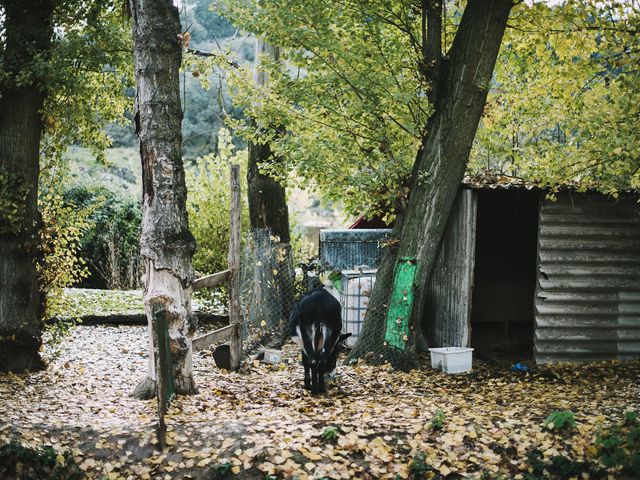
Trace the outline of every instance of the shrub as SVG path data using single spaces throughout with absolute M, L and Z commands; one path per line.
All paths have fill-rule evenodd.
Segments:
M 574 414 L 569 410 L 564 410 L 562 411 L 554 411 L 546 418 L 544 422 L 544 426 L 547 430 L 552 431 L 563 431 L 567 432 L 573 430 L 576 425 Z
M 337 428 L 332 426 L 326 426 L 321 435 L 323 440 L 330 442 L 337 440 L 338 436 L 339 436 L 339 432 Z
M 242 231 L 248 231 L 249 223 L 248 207 L 246 199 L 247 186 L 246 182 L 247 150 L 236 151 L 229 131 L 223 128 L 219 133 L 218 153 L 198 158 L 193 168 L 187 170 L 186 175 L 188 198 L 187 205 L 190 229 L 196 239 L 198 248 L 193 258 L 193 265 L 196 270 L 204 274 L 209 274 L 227 269 L 228 246 L 230 231 L 230 195 L 229 164 L 239 164 L 241 169 L 242 214 Z
M 416 477 L 420 477 L 428 473 L 433 471 L 433 467 L 426 462 L 426 454 L 422 451 L 418 451 L 414 456 L 409 464 L 409 470 L 412 476 Z
M 69 452 L 61 454 L 49 447 L 35 449 L 23 446 L 15 441 L 0 447 L 0 477 L 4 479 L 38 480 L 42 479 L 63 480 L 78 480 L 84 477 Z
M 577 461 L 561 455 L 555 455 L 546 460 L 542 452 L 538 449 L 532 449 L 527 452 L 527 460 L 528 470 L 524 475 L 525 480 L 568 480 L 574 478 L 589 478 L 597 480 L 606 478 L 606 472 L 593 462 L 587 461 Z
M 442 429 L 446 420 L 446 418 L 443 412 L 439 410 L 438 410 L 434 416 L 431 421 L 431 429 L 435 431 L 443 430 Z
M 83 282 L 81 286 L 93 288 L 124 289 L 138 288 L 142 268 L 139 245 L 142 215 L 139 202 L 125 198 L 102 186 L 89 186 L 83 185 L 71 188 L 65 192 L 65 199 L 69 202 L 80 206 L 91 211 L 89 218 L 91 226 L 82 238 L 80 255 L 86 260 L 90 277 Z
M 599 435 L 596 440 L 596 444 L 600 458 L 603 464 L 608 467 L 615 467 L 620 468 L 621 472 L 631 478 L 640 478 L 640 423 L 637 412 L 628 412 L 625 416 L 625 422 L 621 425 L 613 427 Z
M 55 169 L 43 169 L 40 179 L 38 204 L 42 219 L 42 227 L 39 232 L 39 243 L 41 254 L 36 265 L 41 290 L 46 297 L 46 305 L 44 316 L 48 318 L 59 316 L 64 309 L 62 292 L 64 288 L 80 282 L 90 274 L 81 251 L 82 239 L 90 228 L 90 209 L 65 200 L 62 191 L 65 173 Z M 61 339 L 74 328 L 76 321 L 75 317 L 45 324 L 45 341 L 51 349 L 46 353 L 52 358 L 58 355 Z

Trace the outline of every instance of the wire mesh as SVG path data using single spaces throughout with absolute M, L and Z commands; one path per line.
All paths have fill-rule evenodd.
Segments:
M 342 246 L 332 245 L 333 250 L 330 256 L 305 265 L 295 265 L 290 245 L 282 243 L 267 230 L 256 230 L 246 239 L 241 264 L 241 305 L 243 316 L 242 334 L 244 356 L 253 353 L 260 347 L 279 348 L 288 338 L 288 319 L 292 306 L 302 293 L 322 284 L 340 301 L 342 309 L 343 332 L 352 334 L 347 344 L 357 355 L 375 363 L 388 361 L 401 367 L 410 365 L 412 360 L 411 352 L 394 349 L 386 345 L 384 338 L 386 327 L 386 310 L 383 303 L 377 309 L 369 303 L 377 280 L 384 290 L 392 290 L 394 259 L 386 266 L 377 267 L 388 245 L 389 231 L 382 231 L 373 250 L 370 237 L 363 243 L 361 235 L 355 232 L 353 244 L 345 248 L 341 247 L 350 240 L 342 232 L 340 240 Z M 373 265 L 353 265 L 353 261 L 364 256 L 373 259 Z M 363 256 L 357 251 L 359 247 L 367 250 Z
M 243 352 L 246 356 L 260 346 L 279 346 L 286 337 L 286 325 L 296 294 L 295 272 L 292 253 L 290 245 L 282 242 L 267 229 L 259 229 L 251 232 L 245 242 L 241 265 L 241 283 L 240 300 L 243 317 L 242 330 Z

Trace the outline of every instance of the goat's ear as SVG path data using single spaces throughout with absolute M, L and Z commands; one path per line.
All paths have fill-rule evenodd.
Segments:
M 341 342 L 345 340 L 351 336 L 353 336 L 352 335 L 351 331 L 350 333 L 341 334 L 339 337 L 338 343 L 339 342 Z

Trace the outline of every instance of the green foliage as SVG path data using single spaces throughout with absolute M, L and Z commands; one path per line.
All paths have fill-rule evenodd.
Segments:
M 550 431 L 561 431 L 566 432 L 570 431 L 574 429 L 576 425 L 575 417 L 573 413 L 569 410 L 564 410 L 560 411 L 554 411 L 545 419 L 544 424 L 544 428 Z
M 592 187 L 615 196 L 620 190 L 640 187 L 640 133 L 636 127 L 640 112 L 640 72 L 637 68 L 640 58 L 640 9 L 625 2 L 605 1 L 571 0 L 554 5 L 544 2 L 533 2 L 522 4 L 510 22 L 513 28 L 507 30 L 496 68 L 494 87 L 489 96 L 484 118 L 477 136 L 470 167 L 472 173 L 486 171 L 517 176 L 555 188 L 568 182 L 581 190 Z
M 191 43 L 199 48 L 205 48 L 214 44 L 216 39 L 217 41 L 233 36 L 236 32 L 235 27 L 226 19 L 216 14 L 209 0 L 187 0 L 186 23 L 192 27 L 188 30 L 191 34 Z
M 47 297 L 46 317 L 57 316 L 60 305 L 62 289 L 80 281 L 88 275 L 85 259 L 80 256 L 81 244 L 81 239 L 90 226 L 89 216 L 91 212 L 91 208 L 79 206 L 72 202 L 66 202 L 62 192 L 66 173 L 59 161 L 53 161 L 43 168 L 39 180 L 39 209 L 42 216 L 43 225 L 40 231 L 40 246 L 42 255 L 36 267 L 39 278 L 41 291 L 45 293 Z
M 430 464 L 426 463 L 426 454 L 422 451 L 418 451 L 414 456 L 409 464 L 409 469 L 410 473 L 414 476 L 420 477 L 430 472 L 433 472 L 433 468 Z
M 438 410 L 434 416 L 431 421 L 431 429 L 435 431 L 443 430 L 441 429 L 443 428 L 445 421 L 446 423 L 446 418 L 444 414 L 441 410 Z
M 542 452 L 538 449 L 532 449 L 527 452 L 527 459 L 526 464 L 530 467 L 524 474 L 524 480 L 545 480 L 549 479 L 558 480 L 569 480 L 573 478 L 590 478 L 594 480 L 607 478 L 606 472 L 599 466 L 591 462 L 586 461 L 582 462 L 571 459 L 561 455 L 555 455 L 546 460 Z
M 328 426 L 326 427 L 325 427 L 321 435 L 322 439 L 327 442 L 332 442 L 336 441 L 339 436 L 339 432 L 337 428 L 332 426 Z
M 268 86 L 256 87 L 249 69 L 230 69 L 226 76 L 235 102 L 261 125 L 277 125 L 287 130 L 285 137 L 258 130 L 249 123 L 230 122 L 244 138 L 256 139 L 259 134 L 274 144 L 273 152 L 285 161 L 264 163 L 263 169 L 276 177 L 286 177 L 291 171 L 299 182 L 312 183 L 329 199 L 340 199 L 350 213 L 391 213 L 405 201 L 409 176 L 431 109 L 428 101 L 429 87 L 422 75 L 419 45 L 422 39 L 419 7 L 398 1 L 376 0 L 323 1 L 281 0 L 275 2 L 218 0 L 215 7 L 237 26 L 281 47 L 281 61 L 264 60 L 260 69 L 269 75 Z M 636 125 L 640 114 L 639 47 L 640 10 L 624 2 L 572 0 L 563 3 L 521 2 L 513 10 L 490 95 L 469 168 L 469 173 L 491 172 L 517 176 L 555 188 L 567 182 L 582 190 L 592 187 L 615 196 L 621 189 L 640 186 L 640 135 Z M 460 18 L 461 1 L 447 3 L 445 51 Z
M 8 171 L 0 168 L 0 212 L 2 212 L 0 219 L 0 235 L 5 234 L 19 234 L 23 226 L 26 205 L 29 189 L 24 183 L 23 179 Z
M 637 412 L 628 412 L 625 416 L 625 421 L 620 425 L 613 425 L 599 434 L 596 439 L 595 444 L 601 464 L 593 461 L 577 461 L 562 455 L 556 455 L 545 459 L 544 455 L 540 449 L 532 449 L 527 452 L 527 459 L 528 471 L 524 474 L 525 480 L 560 479 L 565 480 L 573 478 L 585 478 L 598 479 L 611 478 L 610 473 L 616 471 L 616 478 L 640 478 L 640 423 L 637 418 Z M 555 416 L 552 420 L 553 413 L 544 423 L 552 423 L 555 429 L 561 429 L 572 423 L 568 418 L 573 419 L 573 415 L 569 416 L 564 415 L 567 411 L 562 412 L 554 412 Z M 609 469 L 603 470 L 602 465 Z
M 186 54 L 182 65 L 186 76 L 184 83 L 185 92 L 184 97 L 184 116 L 182 124 L 184 158 L 195 159 L 200 156 L 205 156 L 210 152 L 215 151 L 219 142 L 218 135 L 219 130 L 224 126 L 223 121 L 224 115 L 235 117 L 241 117 L 239 109 L 234 109 L 227 91 L 218 87 L 214 92 L 213 86 L 219 87 L 215 82 L 215 74 L 204 74 L 195 78 L 187 71 L 198 72 L 203 69 L 201 65 L 202 59 Z
M 186 171 L 186 179 L 188 191 L 187 205 L 190 229 L 196 239 L 198 248 L 193 258 L 193 267 L 204 275 L 228 269 L 228 255 L 230 216 L 229 212 L 230 200 L 229 165 L 238 163 L 241 167 L 241 192 L 247 192 L 246 178 L 247 150 L 237 151 L 231 140 L 231 133 L 224 129 L 219 132 L 218 152 L 199 158 L 194 167 Z M 249 219 L 246 195 L 242 195 L 242 231 L 248 231 Z
M 56 320 L 45 324 L 45 342 L 49 348 L 47 353 L 50 358 L 59 356 L 62 339 L 71 332 L 76 325 L 79 316 L 69 311 L 65 301 L 63 289 L 81 281 L 89 275 L 85 259 L 81 255 L 81 241 L 91 224 L 89 218 L 92 208 L 77 205 L 64 199 L 63 188 L 66 177 L 66 170 L 59 160 L 52 159 L 51 164 L 45 164 L 39 179 L 39 193 L 38 204 L 42 219 L 42 227 L 39 232 L 39 243 L 41 254 L 36 265 L 40 289 L 46 296 L 45 318 L 56 318 Z
M 132 107 L 132 97 L 126 93 L 133 84 L 132 52 L 130 26 L 122 17 L 122 2 L 115 0 L 100 2 L 68 0 L 57 3 L 53 20 L 58 32 L 54 37 L 50 60 L 43 67 L 48 73 L 47 95 L 43 112 L 45 128 L 42 150 L 47 156 L 60 156 L 68 145 L 79 143 L 89 147 L 96 156 L 102 158 L 104 149 L 112 144 L 103 128 L 110 123 L 127 121 L 124 113 Z
M 75 462 L 70 452 L 59 454 L 49 446 L 35 449 L 23 446 L 16 441 L 0 446 L 0 478 L 18 478 L 24 480 L 40 480 L 44 478 L 54 480 L 79 480 L 85 477 Z
M 494 473 L 486 469 L 484 469 L 481 475 L 480 480 L 507 480 L 511 477 L 509 477 L 499 474 Z
M 259 88 L 251 81 L 252 73 L 247 69 L 232 69 L 227 76 L 234 102 L 261 125 L 276 125 L 287 130 L 287 135 L 279 135 L 274 131 L 257 130 L 251 123 L 233 122 L 234 127 L 246 138 L 272 142 L 273 154 L 284 161 L 262 164 L 263 170 L 278 178 L 287 177 L 292 171 L 296 180 L 306 184 L 313 183 L 327 198 L 341 200 L 349 212 L 388 212 L 407 195 L 406 183 L 431 111 L 427 98 L 428 88 L 420 70 L 421 52 L 417 46 L 421 40 L 420 14 L 401 2 L 351 0 L 314 2 L 299 0 L 286 0 L 265 3 L 255 0 L 225 1 L 216 4 L 238 27 L 264 37 L 266 41 L 281 48 L 281 62 L 263 60 L 260 69 L 269 76 L 268 84 Z
M 228 463 L 223 463 L 219 464 L 214 467 L 215 478 L 224 477 L 230 474 L 232 468 L 232 464 L 227 462 Z
M 640 423 L 637 412 L 628 412 L 625 416 L 625 421 L 622 425 L 613 427 L 601 433 L 596 440 L 596 444 L 600 458 L 603 464 L 608 467 L 618 467 L 622 473 L 629 476 L 629 478 L 640 478 Z
M 291 218 L 291 246 L 293 254 L 294 264 L 295 265 L 302 263 L 308 263 L 317 255 L 315 247 L 311 241 L 298 229 L 296 227 L 295 221 Z
M 65 191 L 65 198 L 69 202 L 91 210 L 89 218 L 91 225 L 81 240 L 81 255 L 88 263 L 89 277 L 83 282 L 83 286 L 94 288 L 123 289 L 138 288 L 141 271 L 141 261 L 139 247 L 142 213 L 138 202 L 121 196 L 102 186 L 94 186 L 80 185 Z

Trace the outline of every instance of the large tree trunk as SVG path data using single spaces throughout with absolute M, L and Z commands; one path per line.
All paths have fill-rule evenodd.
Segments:
M 186 206 L 186 188 L 181 153 L 181 127 L 182 115 L 179 86 L 179 69 L 181 62 L 180 28 L 179 13 L 170 0 L 129 0 L 133 22 L 134 62 L 137 83 L 136 104 L 136 129 L 139 137 L 143 176 L 143 218 L 141 240 L 141 255 L 145 264 L 144 287 L 144 302 L 149 326 L 150 348 L 148 378 L 139 385 L 134 395 L 140 398 L 151 398 L 155 393 L 156 376 L 152 337 L 153 333 L 151 307 L 155 303 L 161 303 L 167 311 L 170 351 L 177 394 L 196 393 L 192 372 L 192 339 L 195 329 L 195 318 L 192 313 L 189 286 L 193 276 L 191 261 L 195 248 L 195 241 L 189 230 Z
M 485 103 L 494 67 L 512 4 L 512 0 L 469 0 L 448 57 L 442 60 L 434 79 L 434 112 L 428 122 L 427 133 L 413 169 L 409 201 L 406 211 L 400 214 L 394 230 L 397 246 L 389 248 L 379 269 L 362 335 L 352 353 L 352 357 L 369 355 L 371 360 L 387 360 L 399 368 L 409 368 L 416 365 L 416 346 L 420 341 L 418 333 L 424 311 L 427 285 L 435 264 L 452 206 L 464 175 L 470 150 Z M 384 344 L 395 269 L 402 258 L 416 259 L 417 269 L 413 284 L 414 301 L 407 323 L 408 335 L 403 349 Z
M 265 290 L 261 291 L 263 308 L 274 310 L 264 312 L 268 319 L 272 319 L 281 316 L 286 323 L 294 301 L 294 276 L 292 252 L 290 241 L 290 227 L 285 187 L 278 181 L 260 171 L 261 164 L 279 160 L 273 156 L 269 141 L 249 142 L 248 151 L 248 171 L 247 175 L 249 211 L 251 230 L 259 235 L 261 230 L 267 230 L 272 235 L 278 238 L 281 255 L 277 255 L 277 274 L 274 279 L 273 285 L 269 287 L 270 291 Z M 256 43 L 255 75 L 254 79 L 258 85 L 266 85 L 268 81 L 267 75 L 259 68 L 263 57 L 269 57 L 277 61 L 279 57 L 279 50 L 257 38 Z M 258 283 L 266 285 L 266 281 Z
M 35 262 L 38 255 L 38 230 L 41 223 L 37 207 L 39 166 L 39 149 L 43 125 L 41 110 L 45 96 L 46 79 L 41 72 L 46 71 L 41 63 L 46 61 L 50 48 L 52 32 L 51 14 L 53 6 L 51 0 L 5 0 L 0 2 L 4 9 L 5 36 L 3 58 L 0 74 L 0 210 L 0 337 L 0 371 L 20 371 L 40 369 L 44 366 L 40 356 L 43 304 L 44 299 L 38 288 Z

